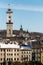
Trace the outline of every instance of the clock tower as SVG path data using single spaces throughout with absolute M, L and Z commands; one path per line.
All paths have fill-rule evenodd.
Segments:
M 7 26 L 7 37 L 12 37 L 13 33 L 13 28 L 12 17 L 12 13 L 13 13 L 11 9 L 9 7 L 6 13 L 7 13 L 7 24 L 6 22 Z

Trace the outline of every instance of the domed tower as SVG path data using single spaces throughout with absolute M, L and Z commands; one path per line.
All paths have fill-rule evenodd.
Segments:
M 13 13 L 11 9 L 9 7 L 6 13 L 7 13 L 7 24 L 6 22 L 7 26 L 7 37 L 12 37 L 13 33 L 13 28 L 12 17 L 12 13 Z

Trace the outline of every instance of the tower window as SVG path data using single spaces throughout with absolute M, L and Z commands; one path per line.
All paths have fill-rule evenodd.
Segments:
M 2 62 L 2 57 L 1 60 Z
M 16 58 L 13 59 L 16 60 Z
M 11 16 L 8 17 L 11 18 Z
M 11 21 L 12 20 L 9 20 L 9 24 Z
M 16 59 L 19 60 L 19 58 Z

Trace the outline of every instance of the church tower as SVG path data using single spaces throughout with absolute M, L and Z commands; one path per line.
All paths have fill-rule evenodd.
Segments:
M 12 37 L 13 33 L 13 28 L 12 17 L 12 13 L 13 13 L 11 9 L 9 7 L 6 13 L 7 13 L 7 24 L 6 22 L 7 26 L 7 37 Z

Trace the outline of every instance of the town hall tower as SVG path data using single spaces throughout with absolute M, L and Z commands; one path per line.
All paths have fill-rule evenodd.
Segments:
M 7 26 L 7 37 L 12 37 L 13 33 L 13 28 L 12 17 L 12 13 L 13 13 L 11 9 L 9 7 L 6 13 L 7 13 L 7 24 L 6 22 Z

